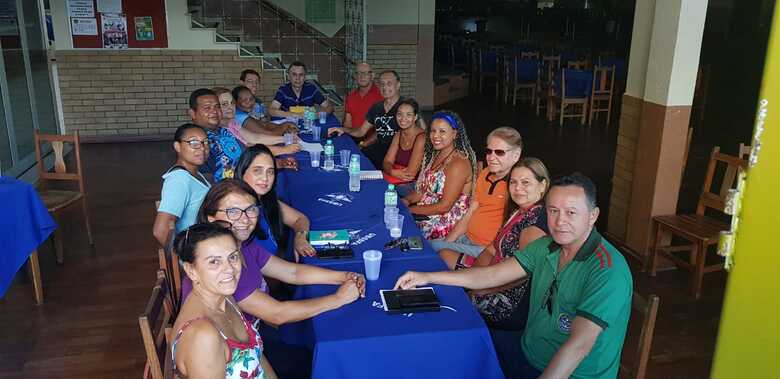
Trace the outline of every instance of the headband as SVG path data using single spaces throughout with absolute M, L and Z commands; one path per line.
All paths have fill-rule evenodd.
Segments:
M 458 129 L 458 124 L 455 120 L 450 114 L 443 112 L 436 112 L 432 117 L 432 122 L 437 119 L 441 119 L 446 121 L 451 127 L 452 128 L 456 130 Z

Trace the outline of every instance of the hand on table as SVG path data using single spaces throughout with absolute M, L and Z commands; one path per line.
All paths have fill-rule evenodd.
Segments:
M 410 203 L 406 198 L 403 198 L 400 200 L 403 205 L 407 207 L 409 207 Z
M 393 289 L 408 289 L 426 285 L 430 282 L 426 273 L 409 271 L 399 277 Z
M 341 305 L 349 304 L 357 300 L 360 295 L 360 290 L 357 284 L 354 280 L 345 280 L 339 287 L 335 294 L 336 298 L 340 301 Z
M 351 281 L 355 283 L 360 293 L 360 297 L 365 297 L 365 277 L 361 274 L 353 272 L 344 272 L 345 276 L 345 282 Z
M 299 128 L 294 123 L 288 122 L 286 122 L 281 125 L 283 133 L 296 133 L 296 135 L 299 131 Z
M 298 143 L 293 143 L 282 148 L 283 154 L 293 154 L 298 152 L 302 149 L 300 144 Z
M 343 127 L 332 127 L 327 129 L 327 136 L 330 136 L 334 134 L 341 135 L 345 133 L 345 131 Z
M 310 244 L 306 238 L 305 234 L 300 234 L 296 234 L 294 245 L 295 261 L 298 262 L 301 256 L 305 256 L 310 257 L 316 256 L 316 252 L 314 248 Z

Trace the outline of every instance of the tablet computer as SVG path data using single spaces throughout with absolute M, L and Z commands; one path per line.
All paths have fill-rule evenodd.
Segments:
M 380 290 L 380 295 L 382 299 L 384 310 L 389 313 L 396 314 L 439 311 L 440 307 L 439 300 L 433 288 L 429 287 L 403 290 Z

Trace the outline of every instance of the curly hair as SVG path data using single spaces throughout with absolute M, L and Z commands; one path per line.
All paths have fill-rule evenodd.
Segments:
M 472 173 L 470 180 L 473 184 L 478 175 L 478 167 L 476 159 L 476 155 L 471 145 L 463 122 L 457 113 L 447 110 L 443 110 L 434 114 L 431 122 L 431 126 L 425 129 L 426 137 L 421 173 L 428 169 L 438 154 L 438 151 L 434 149 L 430 139 L 430 134 L 432 130 L 432 126 L 433 120 L 441 119 L 448 123 L 456 132 L 455 140 L 453 142 L 455 150 L 465 159 L 469 161 Z M 419 175 L 418 181 L 423 179 L 423 175 Z M 456 125 L 452 125 L 453 120 Z

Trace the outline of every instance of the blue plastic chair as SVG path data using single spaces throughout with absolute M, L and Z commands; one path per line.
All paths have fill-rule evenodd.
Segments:
M 564 118 L 580 117 L 580 124 L 585 124 L 589 99 L 591 94 L 593 73 L 592 71 L 582 71 L 567 69 L 563 69 L 559 78 L 554 81 L 555 89 L 555 93 L 559 95 L 561 100 L 560 105 L 560 115 L 559 122 L 562 127 Z M 581 105 L 581 112 L 570 114 L 566 114 L 566 109 L 569 105 L 576 107 Z
M 537 81 L 539 77 L 539 62 L 536 60 L 520 59 L 516 59 L 514 63 L 514 75 L 506 82 L 512 84 L 512 89 L 513 105 L 516 105 L 519 91 L 524 90 L 530 92 L 530 96 L 523 97 L 523 99 L 531 99 L 531 104 L 535 104 L 536 100 Z

